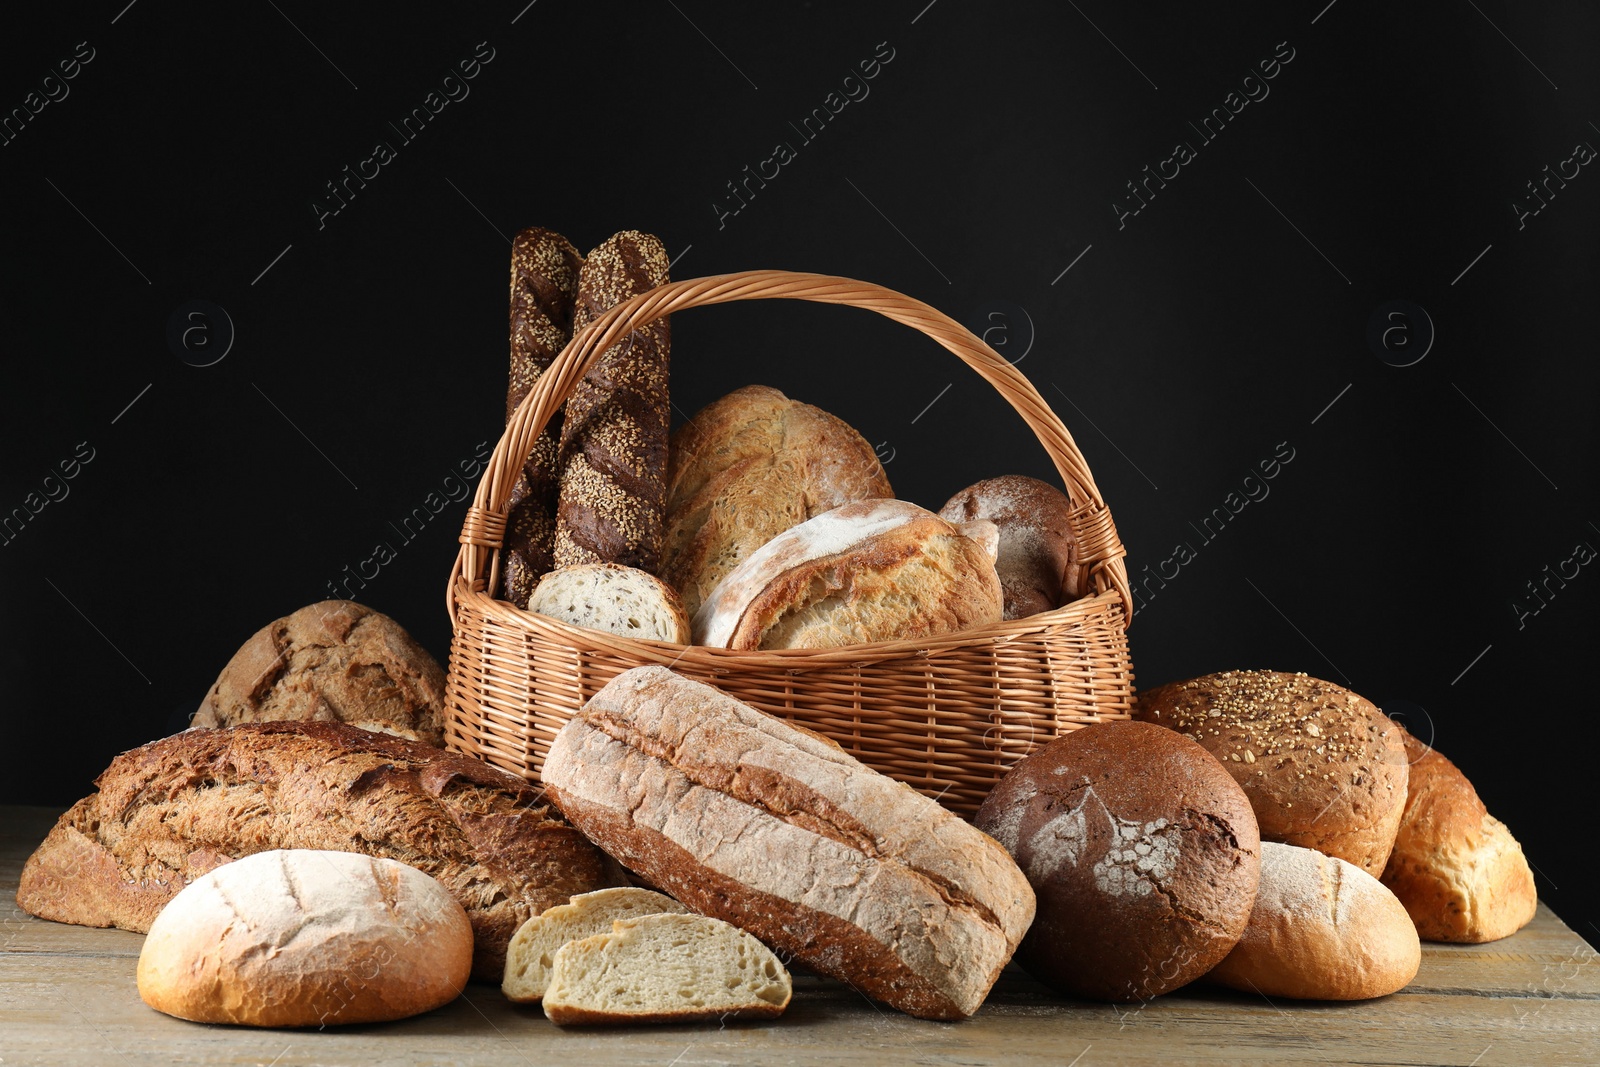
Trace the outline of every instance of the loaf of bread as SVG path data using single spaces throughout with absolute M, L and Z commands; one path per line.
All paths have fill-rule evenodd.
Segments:
M 1534 878 L 1519 843 L 1502 822 L 1491 815 L 1464 774 L 1440 753 L 1405 732 L 1403 736 L 1410 764 L 1408 794 L 1393 850 L 1381 880 L 1399 898 L 1424 940 L 1479 944 L 1508 936 L 1530 922 L 1538 908 Z
M 558 567 L 605 562 L 620 563 L 654 573 L 659 565 L 665 506 L 668 440 L 671 412 L 668 388 L 670 321 L 665 317 L 635 328 L 599 356 L 566 403 L 560 446 L 560 477 L 554 561 Z M 659 239 L 633 230 L 615 234 L 590 253 L 581 269 L 573 329 L 578 332 L 614 305 L 668 281 L 668 258 Z
M 730 571 L 703 603 L 694 620 L 695 643 L 738 650 L 829 647 L 875 641 L 929 637 L 998 622 L 1003 610 L 1001 589 L 990 550 L 994 532 L 964 531 L 910 502 L 890 499 L 855 502 L 817 516 L 780 533 Z
M 1421 963 L 1418 935 L 1400 902 L 1378 880 L 1355 865 L 1307 848 L 1269 842 L 1263 844 L 1260 886 L 1244 935 L 1234 949 L 1207 977 L 1229 987 L 1265 996 L 1328 1000 L 1358 1000 L 1387 995 L 1403 988 L 1415 977 Z
M 577 565 L 552 571 L 542 578 L 528 601 L 527 610 L 576 625 L 629 637 L 681 644 L 690 642 L 690 624 L 681 599 L 672 587 L 655 576 L 635 568 L 610 563 Z
M 529 919 L 517 930 L 508 947 L 502 989 L 507 999 L 519 1003 L 538 1003 L 546 993 L 556 952 L 567 943 L 611 932 L 614 922 L 648 915 L 687 912 L 685 907 L 669 897 L 640 887 L 623 886 L 582 894 Z
M 1037 979 L 1076 996 L 1109 1001 L 1144 1001 L 1187 984 L 1210 969 L 1231 951 L 1246 928 L 1260 875 L 1261 851 L 1256 821 L 1244 793 L 1213 756 L 1187 737 L 1146 723 L 1110 722 L 1088 726 L 1057 738 L 1022 760 L 1000 781 L 977 813 L 975 825 L 994 836 L 1016 859 L 1037 894 L 1037 916 L 1018 953 L 1018 960 Z
M 998 555 L 996 567 L 1004 596 L 1004 619 L 1018 619 L 1054 609 L 1086 594 L 1088 576 L 1081 562 L 1078 542 L 1071 523 L 1073 504 L 1062 491 L 1045 482 L 1025 476 L 1007 475 L 979 482 L 952 497 L 938 514 L 953 524 L 987 519 L 998 526 Z
M 44 919 L 143 932 L 185 884 L 233 859 L 272 849 L 324 849 L 399 859 L 438 879 L 465 908 L 475 932 L 474 979 L 496 982 L 502 979 L 506 944 L 523 920 L 575 895 L 624 882 L 620 869 L 559 816 L 527 782 L 475 759 L 414 742 L 337 724 L 272 722 L 215 730 L 191 730 L 124 753 L 96 780 L 99 790 L 67 811 L 23 867 L 17 900 L 25 910 Z
M 258 630 L 229 660 L 193 717 L 191 725 L 207 729 L 260 721 L 309 720 L 344 723 L 442 745 L 445 675 L 437 661 L 391 618 L 352 601 L 332 600 L 309 605 Z
M 693 909 L 733 923 L 772 947 L 914 1016 L 959 1019 L 977 1010 L 1034 916 L 1034 896 L 1028 882 L 1000 845 L 933 801 L 857 762 L 838 747 L 659 666 L 625 671 L 596 694 L 554 738 L 542 771 L 548 793 L 575 826 L 631 869 Z
M 1263 838 L 1312 848 L 1350 861 L 1376 878 L 1383 870 L 1394 841 L 1407 796 L 1408 767 L 1399 727 L 1367 700 L 1335 684 L 1299 674 L 1264 671 L 1230 671 L 1147 690 L 1139 696 L 1134 717 L 1187 733 L 1219 758 L 1249 796 Z
M 510 274 L 510 363 L 506 410 L 507 421 L 570 339 L 582 256 L 564 236 L 537 227 L 519 231 L 512 244 Z M 560 412 L 545 425 L 515 482 L 509 498 L 500 596 L 522 608 L 541 575 L 552 568 L 558 476 L 557 456 L 561 422 Z
M 272 850 L 234 861 L 196 879 L 173 898 L 152 923 L 137 962 L 137 986 L 144 1003 L 157 1010 L 190 1021 L 269 1027 L 308 1027 L 393 1020 L 432 1010 L 457 998 L 468 979 L 473 957 L 473 930 L 464 909 L 438 881 L 398 861 L 336 851 Z
M 727 573 L 777 534 L 845 503 L 894 496 L 874 449 L 847 423 L 814 406 L 787 398 L 780 390 L 754 384 L 735 391 L 704 407 L 673 434 L 670 445 L 667 513 L 661 576 L 680 590 L 690 617 Z

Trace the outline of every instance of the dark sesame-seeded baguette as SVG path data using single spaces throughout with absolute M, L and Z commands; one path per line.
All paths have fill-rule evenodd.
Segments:
M 506 413 L 507 421 L 569 340 L 582 256 L 564 236 L 539 228 L 529 228 L 519 232 L 512 244 L 510 279 L 510 363 Z M 523 608 L 540 577 L 552 568 L 558 474 L 557 467 L 560 413 L 545 426 L 512 489 L 509 501 L 503 573 L 499 596 Z
M 668 385 L 670 326 L 665 317 L 633 330 L 599 357 L 567 402 L 561 437 L 560 481 L 554 559 L 557 567 L 606 562 L 619 563 L 654 573 L 659 562 L 664 521 L 670 407 Z M 612 236 L 588 255 L 581 272 L 573 328 L 576 333 L 614 305 L 668 281 L 668 258 L 658 238 L 632 230 Z

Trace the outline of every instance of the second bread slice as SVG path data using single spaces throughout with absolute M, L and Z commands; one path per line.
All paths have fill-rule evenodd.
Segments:
M 617 887 L 574 896 L 569 903 L 553 907 L 529 919 L 517 930 L 508 947 L 502 991 L 509 1000 L 519 1003 L 538 1003 L 548 987 L 555 954 L 569 942 L 609 933 L 614 922 L 655 914 L 687 912 L 684 906 L 662 894 L 636 887 Z
M 529 598 L 528 610 L 576 625 L 628 637 L 686 644 L 690 641 L 690 624 L 680 597 L 672 587 L 647 572 L 618 564 L 603 563 L 577 565 L 553 571 L 543 577 Z
M 543 1005 L 546 1016 L 558 1024 L 599 1024 L 695 1021 L 731 1017 L 754 1018 L 779 1016 L 792 998 L 792 979 L 778 958 L 756 938 L 721 920 L 692 914 L 658 914 L 614 922 L 612 932 L 565 944 L 557 951 Z

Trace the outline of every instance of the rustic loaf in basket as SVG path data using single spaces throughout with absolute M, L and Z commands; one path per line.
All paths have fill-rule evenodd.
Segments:
M 556 737 L 544 766 L 545 788 L 570 820 L 617 859 L 695 910 L 736 924 L 771 946 L 910 1014 L 935 1019 L 958 1019 L 976 1011 L 1033 919 L 1035 897 L 1024 875 L 1000 845 L 930 799 L 865 767 L 830 743 L 662 667 L 641 667 L 613 679 Z

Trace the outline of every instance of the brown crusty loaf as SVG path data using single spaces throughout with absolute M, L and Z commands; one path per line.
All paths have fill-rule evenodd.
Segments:
M 1208 974 L 1209 979 L 1236 989 L 1269 997 L 1328 1000 L 1356 1000 L 1388 995 L 1406 986 L 1415 976 L 1420 966 L 1420 942 L 1403 906 L 1377 879 L 1349 862 L 1305 848 L 1266 841 L 1263 845 L 1260 886 L 1247 928 L 1235 949 Z
M 511 250 L 509 323 L 510 360 L 506 415 L 508 421 L 544 372 L 569 341 L 582 257 L 564 236 L 539 228 L 527 228 L 517 234 Z M 537 581 L 552 566 L 558 477 L 557 455 L 561 421 L 559 411 L 536 439 L 529 458 L 513 484 L 509 500 L 500 596 L 522 608 Z
M 1519 843 L 1502 822 L 1490 815 L 1465 775 L 1440 753 L 1405 732 L 1404 739 L 1410 763 L 1408 795 L 1393 850 L 1381 880 L 1401 900 L 1423 940 L 1480 943 L 1507 937 L 1531 921 L 1538 907 L 1534 878 Z
M 542 773 L 551 798 L 578 827 L 624 864 L 689 907 L 737 925 L 779 951 L 915 1016 L 958 1019 L 976 1011 L 1034 917 L 1034 895 L 1021 871 L 997 843 L 933 801 L 857 762 L 838 747 L 660 666 L 627 670 L 598 692 L 554 739 Z
M 297 720 L 343 722 L 437 745 L 443 742 L 444 673 L 437 661 L 391 618 L 352 601 L 332 600 L 309 605 L 260 629 L 229 660 L 191 721 L 196 728 L 224 727 L 249 722 Z
M 1004 596 L 1004 619 L 1012 620 L 1048 611 L 1084 596 L 1088 577 L 1081 563 L 1078 541 L 1071 524 L 1072 502 L 1060 489 L 1037 479 L 1015 474 L 980 481 L 952 497 L 938 513 L 953 524 L 988 519 L 998 526 L 999 544 L 996 566 Z
M 754 384 L 734 391 L 706 406 L 673 434 L 670 445 L 667 509 L 661 576 L 680 591 L 691 618 L 709 593 L 727 573 L 778 533 L 848 502 L 894 496 L 875 451 L 855 429 L 822 409 L 790 399 L 776 389 Z
M 560 446 L 560 476 L 554 561 L 557 567 L 606 562 L 618 563 L 655 573 L 659 563 L 665 507 L 668 439 L 671 413 L 668 386 L 670 323 L 666 316 L 634 329 L 600 355 L 566 403 Z M 581 269 L 573 329 L 578 332 L 611 307 L 668 281 L 668 257 L 659 239 L 636 231 L 623 231 L 591 251 Z
M 964 531 L 910 502 L 891 499 L 854 502 L 816 516 L 777 535 L 728 573 L 703 603 L 693 622 L 695 643 L 738 650 L 831 647 L 874 641 L 928 637 L 1000 621 L 1003 609 L 1000 585 L 994 566 L 992 524 Z
M 189 881 L 233 859 L 271 849 L 302 848 L 348 851 L 401 860 L 440 880 L 466 909 L 475 931 L 474 979 L 500 981 L 506 945 L 522 921 L 576 894 L 621 883 L 620 871 L 554 811 L 528 782 L 466 756 L 340 724 L 271 722 L 214 730 L 191 730 L 121 754 L 97 780 L 99 790 L 67 811 L 23 867 L 18 905 L 43 919 L 144 932 L 158 913 Z
M 1219 758 L 1249 796 L 1264 839 L 1308 847 L 1349 861 L 1375 877 L 1381 873 L 1392 847 L 1406 799 L 1408 770 L 1399 727 L 1367 700 L 1335 684 L 1299 674 L 1265 671 L 1229 671 L 1152 689 L 1140 695 L 1134 717 L 1187 733 Z
M 387 1021 L 430 1011 L 457 998 L 468 980 L 473 954 L 473 929 L 462 907 L 438 881 L 399 861 L 327 850 L 271 850 L 230 863 L 200 877 L 183 889 L 152 923 L 137 961 L 137 985 L 143 1002 L 156 1010 L 190 1021 L 268 1027 L 305 1027 Z
M 1210 969 L 1233 949 L 1247 925 L 1260 876 L 1261 848 L 1255 817 L 1241 789 L 1211 754 L 1186 736 L 1145 723 L 1108 721 L 1056 738 L 1018 763 L 995 788 L 976 814 L 975 826 L 993 835 L 1018 861 L 1038 897 L 1037 916 L 1019 950 L 1017 960 L 1038 980 L 1077 996 L 1112 1001 L 1144 1001 L 1187 984 Z

